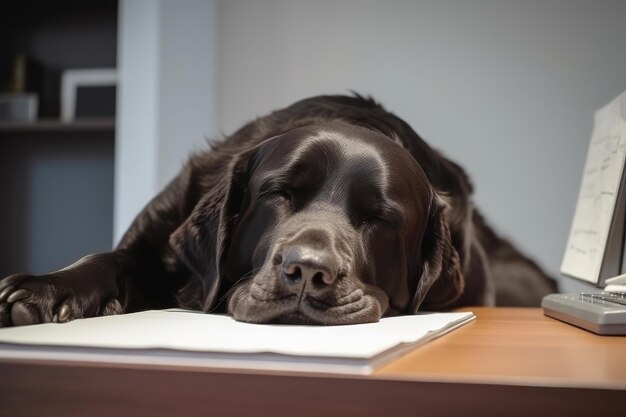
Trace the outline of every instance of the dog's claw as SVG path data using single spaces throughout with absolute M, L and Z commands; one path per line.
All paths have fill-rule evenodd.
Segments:
M 58 317 L 58 322 L 62 323 L 68 321 L 70 317 L 71 311 L 70 306 L 66 304 L 63 304 L 59 310 Z
M 6 301 L 6 299 L 11 293 L 13 289 L 13 287 L 12 285 L 8 285 L 8 286 L 0 291 L 0 302 L 2 302 Z
M 13 303 L 17 301 L 21 300 L 30 296 L 30 292 L 24 289 L 19 289 L 13 293 L 7 298 L 7 302 L 9 303 Z
M 31 308 L 26 304 L 20 302 L 16 302 L 16 303 L 12 305 L 11 312 L 11 319 L 14 325 L 18 326 L 21 325 L 25 325 L 38 324 L 40 321 L 39 315 L 37 311 Z
M 13 275 L 9 276 L 4 279 L 0 280 L 0 292 L 4 292 L 2 291 L 7 287 L 12 285 L 13 281 L 12 278 L 16 275 Z

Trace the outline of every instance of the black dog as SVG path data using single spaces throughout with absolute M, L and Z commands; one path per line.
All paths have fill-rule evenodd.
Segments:
M 383 316 L 414 313 L 419 309 L 447 309 L 464 305 L 537 305 L 543 295 L 557 288 L 538 266 L 493 232 L 471 204 L 472 187 L 463 169 L 428 146 L 407 124 L 371 100 L 360 97 L 324 96 L 305 100 L 250 123 L 208 151 L 193 156 L 180 174 L 141 212 L 113 252 L 91 255 L 60 271 L 41 276 L 14 275 L 0 281 L 0 324 L 4 326 L 49 322 L 62 322 L 77 318 L 176 306 L 213 312 L 228 312 L 241 321 L 325 324 L 372 322 Z

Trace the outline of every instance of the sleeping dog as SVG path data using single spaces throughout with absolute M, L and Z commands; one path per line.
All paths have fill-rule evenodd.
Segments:
M 250 123 L 204 152 L 193 155 L 178 176 L 142 210 L 113 252 L 89 255 L 61 270 L 42 276 L 19 274 L 0 280 L 0 326 L 69 321 L 76 318 L 132 312 L 147 309 L 177 307 L 230 314 L 237 320 L 258 323 L 343 324 L 374 322 L 385 316 L 412 314 L 420 310 L 449 309 L 466 305 L 538 305 L 542 296 L 557 289 L 554 282 L 532 261 L 493 231 L 471 202 L 472 187 L 463 169 L 429 146 L 404 122 L 371 99 L 356 96 L 322 96 L 303 100 Z

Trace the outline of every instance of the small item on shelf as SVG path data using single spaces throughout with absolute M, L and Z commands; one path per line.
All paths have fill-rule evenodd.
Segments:
M 33 122 L 37 119 L 39 104 L 39 96 L 35 93 L 36 86 L 40 84 L 41 72 L 40 68 L 36 65 L 23 54 L 18 54 L 13 61 L 10 69 L 2 72 L 7 74 L 7 78 L 3 80 L 3 87 L 0 93 L 0 121 L 17 122 Z
M 37 120 L 38 106 L 38 97 L 36 94 L 28 93 L 8 93 L 4 94 L 0 94 L 0 121 L 7 122 L 33 122 Z

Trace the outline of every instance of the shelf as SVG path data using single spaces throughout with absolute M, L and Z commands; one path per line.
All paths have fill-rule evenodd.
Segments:
M 63 122 L 59 120 L 51 119 L 45 119 L 32 122 L 0 122 L 0 133 L 9 132 L 69 132 L 92 131 L 114 131 L 115 127 L 115 120 L 112 118 L 104 119 L 87 119 L 70 122 Z

